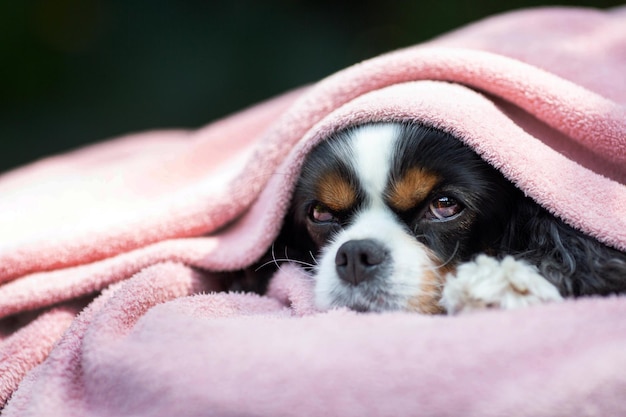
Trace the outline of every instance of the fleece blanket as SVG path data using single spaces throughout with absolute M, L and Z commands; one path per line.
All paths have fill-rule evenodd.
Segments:
M 301 163 L 309 150 L 331 132 L 359 123 L 410 120 L 435 126 L 457 135 L 536 201 L 573 226 L 615 248 L 626 251 L 626 9 L 539 8 L 495 16 L 427 42 L 361 62 L 312 85 L 285 94 L 197 130 L 173 130 L 134 134 L 36 162 L 0 176 L 0 401 L 5 416 L 244 416 L 399 416 L 626 416 L 626 297 L 586 298 L 513 311 L 488 311 L 462 316 L 426 316 L 406 313 L 362 314 L 346 310 L 317 311 L 312 302 L 312 277 L 297 266 L 286 264 L 273 276 L 266 295 L 221 292 L 225 272 L 248 267 L 266 251 L 278 234 Z

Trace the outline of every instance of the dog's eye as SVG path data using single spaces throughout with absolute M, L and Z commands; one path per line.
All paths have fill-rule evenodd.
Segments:
M 444 196 L 434 199 L 430 204 L 429 209 L 429 213 L 433 219 L 443 220 L 447 220 L 461 212 L 464 208 L 458 201 L 451 197 Z
M 309 216 L 312 221 L 319 223 L 327 223 L 338 222 L 338 218 L 329 208 L 324 205 L 320 203 L 316 203 L 310 206 Z

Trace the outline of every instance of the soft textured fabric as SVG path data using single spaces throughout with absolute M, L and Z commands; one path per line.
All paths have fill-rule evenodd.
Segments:
M 584 299 L 514 311 L 487 312 L 458 317 L 424 316 L 409 313 L 361 314 L 343 310 L 318 313 L 312 303 L 311 278 L 294 265 L 286 265 L 273 277 L 267 296 L 219 292 L 221 272 L 247 267 L 268 249 L 280 228 L 300 166 L 308 151 L 331 132 L 359 123 L 410 120 L 434 126 L 456 134 L 539 203 L 571 225 L 613 247 L 626 251 L 626 8 L 604 11 L 587 9 L 543 8 L 495 16 L 428 42 L 359 63 L 313 85 L 286 94 L 194 131 L 163 131 L 132 135 L 43 160 L 0 176 L 0 404 L 8 401 L 3 416 L 329 415 L 600 416 L 626 414 L 626 297 Z

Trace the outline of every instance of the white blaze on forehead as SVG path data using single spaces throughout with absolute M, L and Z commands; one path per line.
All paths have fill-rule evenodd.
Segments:
M 352 148 L 354 151 L 354 168 L 359 179 L 362 187 L 368 197 L 371 198 L 372 204 L 378 206 L 383 203 L 382 197 L 388 181 L 388 177 L 391 166 L 391 161 L 394 147 L 399 135 L 397 126 L 392 124 L 377 125 L 365 126 L 359 129 L 358 134 L 353 137 L 352 144 Z

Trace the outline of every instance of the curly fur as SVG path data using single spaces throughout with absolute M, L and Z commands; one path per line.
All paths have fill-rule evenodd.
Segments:
M 605 295 L 626 292 L 626 254 L 605 245 L 566 224 L 526 197 L 521 201 L 511 219 L 511 227 L 503 238 L 502 253 L 512 253 L 537 267 L 542 275 L 560 290 L 561 294 L 565 296 Z

